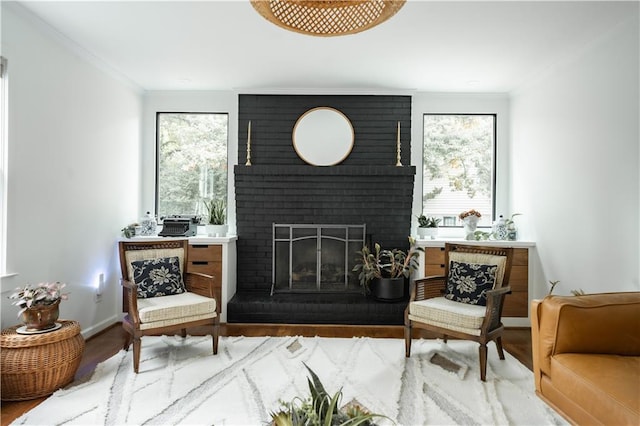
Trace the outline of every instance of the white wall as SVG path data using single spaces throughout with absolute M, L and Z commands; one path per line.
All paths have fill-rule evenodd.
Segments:
M 523 218 L 528 232 L 536 242 L 544 275 L 540 284 L 547 286 L 548 280 L 561 280 L 553 293 L 570 294 L 571 289 L 583 289 L 586 293 L 640 290 L 639 213 L 640 209 L 639 146 L 639 48 L 638 17 L 638 12 L 625 23 L 550 70 L 512 95 L 511 123 L 512 143 L 511 157 L 513 205 L 527 213 Z
M 150 91 L 145 94 L 144 101 L 144 108 L 142 154 L 143 163 L 142 168 L 142 187 L 141 198 L 142 214 L 146 211 L 153 211 L 155 203 L 156 117 L 156 112 L 195 112 L 228 113 L 228 147 L 227 151 L 228 179 L 227 210 L 228 235 L 236 235 L 235 216 L 235 203 L 234 166 L 237 162 L 238 136 L 238 94 L 230 91 Z
M 19 323 L 16 317 L 17 310 L 6 298 L 15 287 L 44 281 L 61 281 L 66 283 L 70 298 L 61 304 L 61 318 L 78 320 L 86 337 L 119 319 L 120 293 L 117 252 L 115 242 L 123 226 L 138 213 L 141 98 L 138 91 L 103 71 L 75 52 L 63 38 L 20 7 L 2 2 L 2 55 L 8 58 L 8 192 L 7 271 L 18 275 L 2 278 L 2 328 Z M 94 291 L 100 273 L 105 274 L 106 289 L 101 302 L 94 302 Z

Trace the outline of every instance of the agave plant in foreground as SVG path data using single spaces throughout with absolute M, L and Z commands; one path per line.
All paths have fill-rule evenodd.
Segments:
M 309 373 L 308 384 L 311 395 L 306 398 L 296 397 L 290 402 L 281 401 L 281 407 L 279 411 L 270 413 L 274 426 L 321 426 L 343 426 L 374 425 L 373 419 L 377 417 L 386 417 L 379 414 L 371 413 L 356 405 L 352 405 L 348 407 L 338 408 L 343 395 L 341 389 L 332 396 L 328 394 L 315 372 L 303 363 Z

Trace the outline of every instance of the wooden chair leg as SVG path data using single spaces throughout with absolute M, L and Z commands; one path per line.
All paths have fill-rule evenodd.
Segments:
M 480 371 L 480 372 L 481 381 L 485 381 L 486 377 L 487 355 L 487 348 L 486 344 L 480 344 L 479 349 Z
M 132 342 L 132 338 L 133 336 L 129 333 L 127 333 L 123 347 L 124 351 L 128 351 L 130 346 Z
M 141 339 L 138 335 L 133 338 L 133 364 L 134 372 L 137 374 L 139 371 L 140 354 L 141 348 Z
M 506 358 L 505 357 L 502 344 L 502 340 L 501 336 L 500 336 L 495 339 L 495 342 L 499 357 L 500 360 L 504 360 Z
M 405 325 L 404 329 L 405 349 L 405 357 L 410 357 L 411 351 L 412 335 L 411 337 L 412 332 L 412 328 L 410 324 L 409 325 Z
M 218 352 L 219 329 L 219 324 L 220 323 L 216 322 L 213 327 L 212 339 L 213 341 L 213 353 L 215 356 Z

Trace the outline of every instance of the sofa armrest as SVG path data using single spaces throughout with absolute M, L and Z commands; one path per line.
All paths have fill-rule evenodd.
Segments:
M 617 293 L 590 294 L 582 296 L 549 296 L 540 301 L 532 301 L 532 346 L 535 371 L 536 358 L 539 369 L 548 375 L 549 357 L 560 353 L 592 353 L 640 356 L 640 292 L 621 292 Z

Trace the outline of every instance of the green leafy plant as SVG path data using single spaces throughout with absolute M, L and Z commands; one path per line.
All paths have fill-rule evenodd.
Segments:
M 291 402 L 280 401 L 281 407 L 279 411 L 270 413 L 272 421 L 275 426 L 341 426 L 373 425 L 372 420 L 377 417 L 387 417 L 382 415 L 369 412 L 359 407 L 351 406 L 340 410 L 339 405 L 343 395 L 341 389 L 333 395 L 329 395 L 315 372 L 303 362 L 311 377 L 307 379 L 310 393 L 308 398 L 295 397 Z
M 26 310 L 29 308 L 40 305 L 51 305 L 61 300 L 66 300 L 68 297 L 68 293 L 62 293 L 62 289 L 67 285 L 59 282 L 55 282 L 49 283 L 45 282 L 33 285 L 29 284 L 22 288 L 18 287 L 15 292 L 7 298 L 15 300 L 12 304 L 20 308 L 18 315 L 19 316 Z
M 514 219 L 516 216 L 523 215 L 520 213 L 513 213 L 509 219 L 506 219 L 505 224 L 506 225 L 508 229 L 513 229 L 513 228 L 515 225 Z
M 137 223 L 132 223 L 121 229 L 122 235 L 126 238 L 131 238 L 136 235 L 135 234 L 135 228 L 140 225 Z
M 422 228 L 436 228 L 438 227 L 441 220 L 440 218 L 430 217 L 426 217 L 425 215 L 421 214 L 422 215 L 418 216 L 417 215 L 419 227 Z
M 207 220 L 208 224 L 217 225 L 221 225 L 225 224 L 226 216 L 226 202 L 222 199 L 211 199 L 204 203 L 206 208 L 208 212 Z
M 358 278 L 362 287 L 368 290 L 369 284 L 374 278 L 396 278 L 403 277 L 408 278 L 413 270 L 418 270 L 418 264 L 419 252 L 425 249 L 415 246 L 415 239 L 409 236 L 410 249 L 406 252 L 397 248 L 389 250 L 382 249 L 379 243 L 375 243 L 373 253 L 367 245 L 357 252 L 356 263 L 352 271 L 358 273 Z
M 490 232 L 486 232 L 478 230 L 475 230 L 473 234 L 475 240 L 478 241 L 488 240 L 494 237 L 494 233 Z

